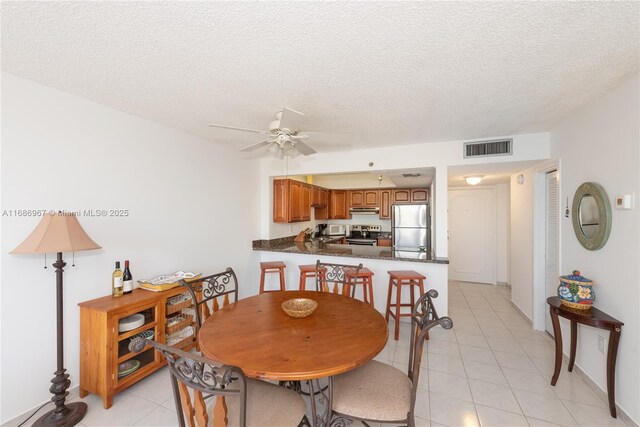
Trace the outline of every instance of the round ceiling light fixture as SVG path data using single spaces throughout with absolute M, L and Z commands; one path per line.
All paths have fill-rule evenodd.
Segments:
M 464 177 L 464 181 L 465 180 L 467 184 L 474 185 L 476 185 L 480 183 L 484 177 L 485 176 L 468 176 Z

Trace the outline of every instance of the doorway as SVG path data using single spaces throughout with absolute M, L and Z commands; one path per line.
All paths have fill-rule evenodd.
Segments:
M 482 283 L 496 284 L 496 244 L 495 240 L 496 232 L 495 197 L 493 188 L 483 188 L 481 189 L 463 189 L 449 190 L 449 278 L 455 280 Z

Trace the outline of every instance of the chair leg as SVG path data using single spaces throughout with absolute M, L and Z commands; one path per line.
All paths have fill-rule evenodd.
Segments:
M 299 290 L 304 291 L 306 290 L 306 280 L 307 278 L 306 273 L 302 272 L 300 273 L 299 286 Z
M 280 280 L 280 289 L 281 291 L 285 291 L 285 273 L 283 268 L 281 268 L 280 270 L 279 268 Z
M 395 326 L 395 330 L 394 337 L 395 341 L 398 341 L 399 337 L 399 326 L 401 300 L 401 289 L 402 283 L 400 280 L 396 280 L 395 284 L 396 286 L 396 303 Z
M 374 306 L 374 302 L 373 285 L 372 277 L 370 276 L 368 276 L 366 280 L 366 285 L 368 288 L 369 289 L 370 303 L 371 306 Z
M 390 276 L 389 282 L 388 289 L 387 303 L 385 313 L 385 320 L 388 324 L 389 319 L 389 315 L 391 310 L 391 304 L 392 288 L 392 284 L 393 280 Z
M 265 277 L 265 270 L 263 269 L 261 269 L 260 284 L 260 288 L 259 293 L 262 294 L 264 293 Z

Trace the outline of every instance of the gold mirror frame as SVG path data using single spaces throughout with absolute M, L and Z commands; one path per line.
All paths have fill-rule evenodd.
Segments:
M 574 195 L 572 207 L 572 218 L 574 231 L 579 242 L 585 248 L 593 251 L 601 249 L 606 243 L 610 234 L 612 221 L 610 204 L 605 190 L 598 184 L 591 182 L 585 182 L 579 186 Z M 583 232 L 580 220 L 580 204 L 584 196 L 592 196 L 595 200 L 598 211 L 599 219 L 599 226 L 597 232 L 592 238 L 587 238 Z

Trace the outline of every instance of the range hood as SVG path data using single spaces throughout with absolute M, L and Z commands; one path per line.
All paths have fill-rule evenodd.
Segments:
M 350 213 L 353 214 L 378 215 L 379 213 L 379 208 L 377 207 L 354 207 L 350 208 Z

